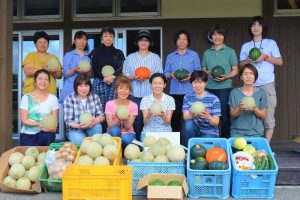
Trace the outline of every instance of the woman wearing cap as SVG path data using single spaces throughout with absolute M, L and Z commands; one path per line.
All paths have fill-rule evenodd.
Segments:
M 173 39 L 175 44 L 177 48 L 174 52 L 170 53 L 167 57 L 165 67 L 164 74 L 167 78 L 171 80 L 170 83 L 170 94 L 174 99 L 176 103 L 176 109 L 172 116 L 171 125 L 173 131 L 180 132 L 181 127 L 182 113 L 182 109 L 183 99 L 185 94 L 192 93 L 192 86 L 189 81 L 191 73 L 195 70 L 199 70 L 201 67 L 200 60 L 197 52 L 191 50 L 187 47 L 191 44 L 191 38 L 189 33 L 185 30 L 180 30 L 174 34 Z M 174 75 L 174 72 L 178 69 L 182 68 L 188 70 L 189 76 L 182 80 L 177 80 Z
M 224 40 L 226 39 L 226 30 L 219 24 L 213 26 L 209 34 L 209 36 L 213 43 L 213 46 L 205 51 L 202 62 L 202 69 L 207 73 L 209 78 L 206 86 L 206 90 L 215 95 L 219 98 L 221 105 L 221 137 L 229 138 L 230 134 L 230 114 L 228 102 L 230 93 L 232 86 L 232 78 L 238 74 L 238 63 L 237 56 L 235 50 L 224 44 Z M 217 66 L 224 67 L 225 73 L 218 77 L 211 76 L 211 70 Z
M 113 43 L 115 35 L 114 29 L 110 27 L 106 27 L 101 30 L 100 36 L 101 35 L 102 44 L 97 48 L 93 50 L 90 54 L 92 66 L 92 70 L 94 77 L 93 85 L 92 91 L 99 96 L 102 104 L 102 110 L 104 110 L 107 102 L 114 99 L 114 92 L 115 86 L 114 79 L 122 73 L 123 63 L 125 58 L 123 53 L 121 50 L 117 49 L 113 46 Z M 102 74 L 102 69 L 105 65 L 109 65 L 113 67 L 115 71 L 114 75 L 106 76 L 104 77 Z M 103 124 L 103 130 L 106 131 L 106 124 Z
M 156 54 L 150 51 L 149 50 L 150 45 L 153 45 L 153 40 L 151 34 L 148 30 L 140 30 L 136 38 L 135 42 L 139 49 L 138 51 L 129 55 L 128 56 L 125 62 L 123 70 L 123 74 L 128 77 L 131 81 L 132 87 L 131 100 L 137 104 L 140 108 L 140 103 L 143 97 L 147 96 L 152 94 L 151 85 L 148 79 L 139 79 L 135 74 L 135 70 L 139 67 L 143 66 L 147 67 L 150 71 L 150 75 L 154 73 L 158 72 L 162 73 L 163 71 L 160 57 Z M 134 125 L 134 129 L 136 133 L 136 137 L 139 141 L 141 132 L 143 128 L 143 116 L 141 111 L 139 108 L 139 113 L 135 120 Z
M 275 87 L 275 83 L 274 66 L 276 65 L 281 66 L 283 63 L 281 56 L 280 51 L 277 44 L 274 40 L 270 39 L 266 39 L 267 28 L 263 18 L 260 16 L 254 16 L 249 24 L 248 30 L 252 40 L 242 45 L 240 56 L 240 65 L 243 66 L 250 63 L 254 65 L 258 72 L 258 77 L 254 85 L 259 87 L 266 91 L 267 97 L 267 113 L 265 118 L 263 122 L 264 124 L 264 134 L 269 143 L 272 137 L 275 125 L 275 109 L 277 104 L 277 100 Z M 260 49 L 261 55 L 257 60 L 251 60 L 248 56 L 250 50 L 255 47 Z

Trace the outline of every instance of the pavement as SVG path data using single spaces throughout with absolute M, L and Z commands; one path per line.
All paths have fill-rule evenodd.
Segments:
M 0 192 L 0 200 L 61 200 L 62 198 L 62 194 L 60 193 L 50 193 L 30 194 L 18 194 L 6 193 Z M 275 195 L 273 199 L 276 200 L 295 200 L 299 198 L 300 200 L 300 185 L 298 186 L 276 186 L 275 189 Z M 133 196 L 132 200 L 145 200 L 148 199 L 144 196 Z M 211 198 L 209 199 L 205 198 L 201 198 L 201 200 L 211 200 Z M 186 200 L 190 199 L 192 200 L 192 198 L 188 198 L 187 197 L 183 198 Z M 236 198 L 230 197 L 227 199 L 232 200 Z M 239 199 L 242 200 L 244 199 Z

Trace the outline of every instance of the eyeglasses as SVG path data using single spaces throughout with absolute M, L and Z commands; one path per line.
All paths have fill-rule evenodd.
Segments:
M 37 80 L 42 81 L 49 81 L 49 78 L 37 78 Z

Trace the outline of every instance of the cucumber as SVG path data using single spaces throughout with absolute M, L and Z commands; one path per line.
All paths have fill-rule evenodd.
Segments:
M 254 161 L 255 165 L 255 170 L 258 170 L 260 166 L 259 158 L 256 156 L 254 158 L 255 163 Z
M 265 155 L 264 157 L 266 161 L 266 164 L 263 170 L 269 170 L 269 162 L 267 157 Z
M 262 170 L 264 170 L 266 166 L 266 157 L 264 156 L 262 156 L 261 160 L 261 164 L 259 169 Z
M 271 156 L 269 155 L 267 155 L 267 158 L 269 162 L 269 170 L 274 170 L 275 169 L 275 165 L 273 160 Z

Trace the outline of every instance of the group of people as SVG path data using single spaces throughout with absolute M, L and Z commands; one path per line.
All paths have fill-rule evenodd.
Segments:
M 84 31 L 77 31 L 74 37 L 73 49 L 65 54 L 62 67 L 55 55 L 47 53 L 49 42 L 49 36 L 43 31 L 34 33 L 34 41 L 37 51 L 27 55 L 22 65 L 26 76 L 20 108 L 22 127 L 20 137 L 21 145 L 48 145 L 55 140 L 56 129 L 47 129 L 41 124 L 42 115 L 52 113 L 57 119 L 59 103 L 63 104 L 64 119 L 67 139 L 79 145 L 85 137 L 105 132 L 122 138 L 122 144 L 127 145 L 134 139 L 140 140 L 144 132 L 181 132 L 182 144 L 187 145 L 190 137 L 220 137 L 253 136 L 257 137 L 265 136 L 270 142 L 275 124 L 274 115 L 276 104 L 274 65 L 282 65 L 282 60 L 278 46 L 274 40 L 266 38 L 267 27 L 262 17 L 256 15 L 249 25 L 249 30 L 252 40 L 244 44 L 241 50 L 239 63 L 235 51 L 225 44 L 226 30 L 220 25 L 214 25 L 209 34 L 213 46 L 205 51 L 201 63 L 197 52 L 190 49 L 191 39 L 190 34 L 185 30 L 181 30 L 175 33 L 173 39 L 177 49 L 168 55 L 163 69 L 160 57 L 148 49 L 154 44 L 151 33 L 147 30 L 139 30 L 135 42 L 138 47 L 138 51 L 128 55 L 126 59 L 122 51 L 115 48 L 113 44 L 115 33 L 112 28 L 106 27 L 101 30 L 101 36 L 102 44 L 89 53 L 87 44 L 88 38 Z M 145 65 L 150 71 L 150 77 L 145 79 L 139 78 L 135 73 L 135 69 Z M 206 106 L 201 114 L 194 114 L 191 109 L 193 103 L 200 101 Z M 59 79 L 64 75 L 64 86 L 58 100 L 56 96 L 56 84 L 55 79 Z M 261 56 L 255 61 L 249 58 L 249 50 L 254 47 L 260 48 Z M 247 96 L 254 97 L 255 105 L 250 108 L 245 107 L 241 99 Z M 85 124 L 80 123 L 80 114 L 88 111 L 94 118 Z M 225 69 L 225 73 L 218 77 L 212 76 L 211 70 L 216 66 L 221 66 Z M 106 64 L 112 66 L 115 71 L 113 75 L 103 76 L 102 69 Z M 125 106 L 129 111 L 128 116 L 120 118 L 117 113 L 118 106 Z M 179 69 L 186 69 L 188 73 L 187 77 L 181 80 L 177 79 L 175 72 Z M 87 60 L 91 65 L 91 70 L 82 70 L 78 65 L 81 60 Z M 241 87 L 232 89 L 232 78 L 238 75 L 242 85 Z M 51 58 L 57 59 L 58 66 L 54 69 L 47 66 L 47 61 Z M 159 103 L 162 109 L 160 113 L 152 113 L 151 107 L 154 103 Z M 164 93 L 168 80 L 170 83 L 169 94 Z

